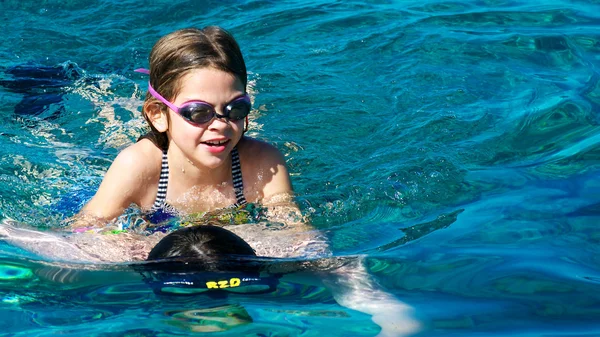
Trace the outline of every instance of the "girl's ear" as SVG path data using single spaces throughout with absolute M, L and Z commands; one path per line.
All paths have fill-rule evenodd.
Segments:
M 167 112 L 162 110 L 159 104 L 155 102 L 144 105 L 144 111 L 147 116 L 149 120 L 157 131 L 162 133 L 167 131 L 169 126 Z

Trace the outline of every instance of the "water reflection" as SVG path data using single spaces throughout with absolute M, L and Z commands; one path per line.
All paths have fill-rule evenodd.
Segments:
M 226 331 L 242 325 L 249 324 L 253 322 L 252 318 L 242 305 L 231 304 L 214 307 L 185 310 L 169 311 L 164 314 L 170 317 L 166 323 L 184 330 L 194 332 L 217 332 Z

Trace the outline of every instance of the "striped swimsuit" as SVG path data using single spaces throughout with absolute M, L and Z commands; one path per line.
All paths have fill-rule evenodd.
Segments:
M 169 211 L 170 206 L 166 202 L 167 187 L 168 185 L 169 169 L 167 157 L 167 151 L 163 150 L 160 176 L 157 195 L 154 203 L 149 213 L 150 213 L 149 217 L 152 223 L 158 223 L 167 219 L 173 215 Z M 247 203 L 243 191 L 243 184 L 241 168 L 238 151 L 235 147 L 231 152 L 232 162 L 231 168 L 232 174 L 233 186 L 236 198 L 236 203 L 231 206 L 233 208 L 238 207 Z

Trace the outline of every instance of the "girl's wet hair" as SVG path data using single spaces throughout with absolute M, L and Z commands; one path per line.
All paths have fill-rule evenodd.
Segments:
M 239 255 L 256 256 L 254 251 L 247 242 L 235 234 L 227 230 L 220 227 L 209 225 L 198 225 L 198 226 L 182 228 L 171 233 L 162 239 L 150 252 L 147 260 L 155 260 L 173 258 L 186 258 L 209 259 L 224 255 Z
M 212 68 L 232 74 L 241 81 L 246 91 L 247 79 L 247 69 L 240 48 L 233 36 L 221 27 L 211 26 L 201 29 L 191 28 L 179 30 L 162 37 L 154 46 L 150 54 L 150 85 L 167 100 L 172 101 L 177 95 L 181 87 L 181 79 L 193 69 Z M 160 102 L 148 93 L 145 100 L 143 110 L 144 117 L 150 126 L 151 132 L 142 137 L 149 139 L 162 149 L 166 149 L 168 145 L 168 139 L 166 133 L 161 133 L 156 130 L 145 113 L 151 104 Z M 164 104 L 160 104 L 161 108 L 166 110 L 167 108 Z

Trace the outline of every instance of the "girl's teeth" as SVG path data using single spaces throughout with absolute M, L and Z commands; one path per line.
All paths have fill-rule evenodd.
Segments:
M 204 143 L 206 143 L 212 145 L 220 145 L 226 143 L 226 140 L 221 140 L 223 141 L 209 141 Z

